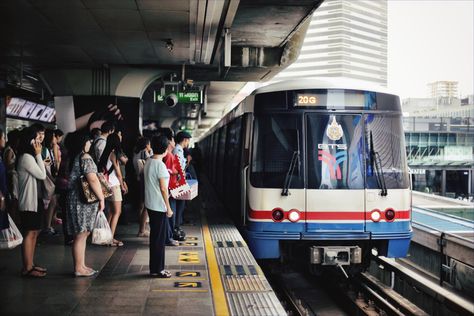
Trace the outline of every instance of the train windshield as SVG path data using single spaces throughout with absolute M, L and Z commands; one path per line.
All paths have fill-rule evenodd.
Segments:
M 375 114 L 365 114 L 366 133 L 366 137 L 367 177 L 367 188 L 372 189 L 401 189 L 405 189 L 409 187 L 409 179 L 406 160 L 406 154 L 404 140 L 404 133 L 402 123 L 400 116 L 394 116 Z
M 409 181 L 406 160 L 402 122 L 399 115 L 369 114 L 309 113 L 266 114 L 257 116 L 254 124 L 253 155 L 250 179 L 253 186 L 264 188 L 303 188 L 314 189 L 381 189 L 383 194 L 388 189 L 405 189 L 409 187 Z M 304 121 L 307 128 L 302 127 Z
M 272 114 L 259 117 L 255 120 L 254 133 L 254 144 L 250 178 L 252 185 L 256 187 L 275 188 L 282 188 L 287 185 L 290 188 L 303 188 L 304 179 L 302 168 L 301 155 L 297 154 L 301 152 L 302 136 L 302 130 L 301 115 L 295 114 Z
M 307 139 L 308 189 L 381 189 L 384 195 L 387 189 L 405 189 L 409 187 L 409 181 L 406 160 L 402 122 L 399 116 L 392 116 L 377 114 L 356 115 L 350 114 L 338 114 L 330 115 L 313 113 L 307 115 Z

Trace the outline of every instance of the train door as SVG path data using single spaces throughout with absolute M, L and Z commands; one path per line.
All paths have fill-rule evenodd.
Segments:
M 361 232 L 365 231 L 365 211 L 364 172 L 363 137 L 364 133 L 362 116 L 358 114 L 345 114 L 307 113 L 305 117 L 306 127 L 306 162 L 307 166 L 306 197 L 306 229 L 308 233 L 314 232 L 330 234 L 334 233 Z

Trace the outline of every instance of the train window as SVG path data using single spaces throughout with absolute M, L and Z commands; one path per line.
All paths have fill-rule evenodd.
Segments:
M 407 165 L 404 134 L 401 116 L 392 116 L 373 114 L 369 114 L 365 116 L 367 135 L 366 145 L 367 169 L 367 187 L 370 189 L 380 188 L 382 182 L 387 189 L 405 189 L 409 187 L 409 178 Z
M 361 115 L 337 115 L 317 114 L 307 114 L 307 136 L 308 188 L 313 189 L 364 189 L 364 184 L 363 135 L 363 124 Z
M 282 189 L 295 151 L 302 153 L 300 146 L 301 142 L 301 115 L 293 114 L 266 114 L 256 117 L 254 129 L 253 154 L 250 179 L 253 186 L 258 187 Z M 290 188 L 303 188 L 304 180 L 302 170 L 302 159 L 300 154 L 300 163 L 297 163 L 292 175 Z

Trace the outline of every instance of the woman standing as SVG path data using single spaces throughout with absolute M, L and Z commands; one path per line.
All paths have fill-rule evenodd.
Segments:
M 47 129 L 45 132 L 45 136 L 43 142 L 42 155 L 46 170 L 47 176 L 43 183 L 43 200 L 46 210 L 44 220 L 44 226 L 43 233 L 52 236 L 57 235 L 56 230 L 52 226 L 53 222 L 53 218 L 56 214 L 57 196 L 55 193 L 56 190 L 55 185 L 58 166 L 56 158 L 54 154 L 54 149 L 57 144 L 56 142 L 56 138 L 52 129 Z
M 8 142 L 5 149 L 3 153 L 4 162 L 6 167 L 7 173 L 8 200 L 8 211 L 10 215 L 14 222 L 18 224 L 18 174 L 16 168 L 16 163 L 18 147 L 19 145 L 21 132 L 16 129 L 11 131 L 7 134 Z
M 98 271 L 86 266 L 85 259 L 86 239 L 92 230 L 98 211 L 101 212 L 104 208 L 104 198 L 99 180 L 97 176 L 97 168 L 92 158 L 89 154 L 91 142 L 86 134 L 82 135 L 76 132 L 72 136 L 71 141 L 68 141 L 69 148 L 67 148 L 69 154 L 71 158 L 69 181 L 69 189 L 66 206 L 67 220 L 67 230 L 69 234 L 74 236 L 72 251 L 75 275 L 77 277 L 85 277 L 92 276 Z M 79 182 L 81 175 L 85 176 L 92 190 L 98 198 L 98 202 L 90 204 L 83 203 L 81 199 L 82 187 Z
M 6 175 L 6 169 L 3 160 L 0 155 L 0 209 L 1 211 L 5 211 L 6 205 L 6 197 L 8 194 L 7 182 Z M 0 153 L 3 152 L 6 143 L 4 131 L 0 128 Z M 1 227 L 0 229 L 2 229 L 5 227 Z
M 107 198 L 111 205 L 108 219 L 112 232 L 114 237 L 119 218 L 121 214 L 122 204 L 122 191 L 127 194 L 128 189 L 123 179 L 119 163 L 119 158 L 122 153 L 120 136 L 114 133 L 108 136 L 105 148 L 99 160 L 98 169 L 107 177 L 113 193 L 111 197 Z M 119 241 L 114 238 L 112 242 L 109 246 L 123 246 L 123 242 Z
M 148 218 L 148 214 L 145 210 L 144 203 L 144 186 L 143 171 L 146 160 L 150 157 L 152 153 L 150 140 L 145 137 L 140 137 L 137 141 L 136 147 L 134 151 L 133 162 L 134 169 L 137 176 L 139 201 L 139 229 L 137 237 L 149 237 L 149 233 L 146 229 L 146 222 Z
M 46 172 L 41 153 L 42 148 L 41 143 L 41 137 L 35 128 L 27 128 L 22 135 L 19 148 L 18 172 L 19 184 L 19 207 L 21 223 L 24 238 L 22 246 L 22 255 L 23 263 L 22 276 L 40 278 L 46 276 L 46 269 L 34 265 L 34 254 L 38 235 L 41 228 L 44 207 L 42 201 L 38 195 L 38 187 L 37 180 L 44 180 L 46 177 Z
M 166 153 L 168 146 L 168 139 L 164 136 L 154 136 L 151 141 L 151 145 L 153 152 L 153 156 L 147 160 L 144 169 L 145 191 L 145 204 L 150 220 L 150 260 L 149 264 L 150 270 L 150 277 L 167 278 L 171 277 L 171 272 L 164 270 L 165 264 L 165 241 L 167 236 L 168 224 L 168 219 L 173 215 L 168 198 L 168 184 L 170 176 L 166 167 L 162 160 Z

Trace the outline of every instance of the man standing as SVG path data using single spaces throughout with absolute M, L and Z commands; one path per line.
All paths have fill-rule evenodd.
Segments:
M 95 161 L 97 165 L 105 148 L 107 141 L 107 137 L 115 132 L 115 125 L 113 121 L 107 121 L 102 124 L 101 128 L 101 132 L 100 136 L 96 139 L 94 141 L 92 145 L 92 150 L 91 150 L 94 161 Z
M 184 155 L 184 149 L 189 147 L 191 136 L 190 134 L 184 131 L 182 131 L 177 134 L 175 139 L 176 145 L 172 153 L 178 157 L 183 173 L 186 174 L 186 163 L 187 161 Z M 181 229 L 180 227 L 183 222 L 183 216 L 185 204 L 185 200 L 176 200 L 176 209 L 175 228 L 175 232 L 178 236 L 181 235 L 181 238 L 174 238 L 177 239 L 184 239 L 185 233 L 180 233 Z

